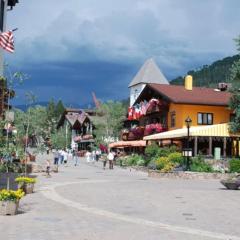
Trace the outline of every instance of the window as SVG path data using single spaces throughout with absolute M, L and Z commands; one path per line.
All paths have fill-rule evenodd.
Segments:
M 170 118 L 171 122 L 170 123 L 171 127 L 175 127 L 176 121 L 176 113 L 175 112 L 171 112 L 170 114 Z
M 201 125 L 212 125 L 213 123 L 213 114 L 211 113 L 198 113 L 198 124 Z

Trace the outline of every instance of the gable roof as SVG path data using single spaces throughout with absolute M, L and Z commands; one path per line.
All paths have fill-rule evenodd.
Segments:
M 199 87 L 195 87 L 194 86 L 192 90 L 186 90 L 184 86 L 171 85 L 159 84 L 150 84 L 146 85 L 148 86 L 165 97 L 169 100 L 174 103 L 191 104 L 203 105 L 224 106 L 228 106 L 229 101 L 231 97 L 231 93 L 230 93 L 226 91 L 217 91 L 213 88 Z
M 129 85 L 129 87 L 131 87 L 140 83 L 146 83 L 146 84 L 150 83 L 165 84 L 169 84 L 169 83 L 159 68 L 152 57 L 145 62 L 139 71 L 133 79 Z

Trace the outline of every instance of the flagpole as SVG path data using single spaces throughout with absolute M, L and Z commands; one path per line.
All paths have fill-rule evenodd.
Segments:
M 3 33 L 6 29 L 6 20 L 7 14 L 6 14 L 7 12 L 8 0 L 6 0 L 4 1 L 3 12 L 2 9 L 2 4 L 0 4 L 0 13 L 4 15 L 2 16 L 0 16 L 3 20 L 2 27 L 2 31 Z M 0 51 L 0 76 L 4 77 L 4 51 L 2 48 Z

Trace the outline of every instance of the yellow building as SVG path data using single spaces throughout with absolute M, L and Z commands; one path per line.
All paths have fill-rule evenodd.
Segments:
M 207 155 L 212 155 L 214 147 L 220 147 L 222 156 L 232 155 L 234 143 L 238 136 L 231 136 L 229 132 L 222 135 L 222 131 L 218 133 L 216 129 L 222 129 L 222 124 L 229 123 L 231 118 L 233 115 L 228 106 L 231 95 L 227 90 L 227 85 L 221 88 L 217 89 L 201 87 L 192 87 L 192 76 L 186 76 L 184 86 L 160 84 L 147 84 L 138 98 L 135 103 L 135 105 L 140 105 L 144 102 L 151 102 L 153 99 L 159 102 L 153 107 L 148 107 L 148 110 L 139 119 L 139 126 L 146 126 L 157 122 L 163 126 L 163 131 L 149 134 L 144 134 L 144 140 L 159 140 L 160 145 L 163 140 L 168 140 L 181 142 L 182 147 L 186 146 L 187 133 L 185 120 L 189 117 L 191 120 L 191 128 L 198 127 L 198 133 L 199 135 L 190 136 L 190 146 L 194 151 L 195 156 L 200 152 Z M 205 129 L 205 135 L 199 134 L 200 129 Z M 174 136 L 175 130 L 184 129 L 180 135 L 178 130 Z M 209 126 L 208 130 L 209 134 L 206 131 L 205 126 Z M 215 130 L 211 131 L 211 125 Z M 165 134 L 166 132 L 170 132 L 170 134 Z

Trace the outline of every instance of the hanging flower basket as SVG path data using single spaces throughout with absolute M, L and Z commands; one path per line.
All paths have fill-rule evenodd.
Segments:
M 36 183 L 36 179 L 27 177 L 19 177 L 14 180 L 18 183 L 18 188 L 23 190 L 25 194 L 29 194 L 33 193 L 34 189 L 34 184 Z
M 16 191 L 3 189 L 3 190 L 0 191 L 0 215 L 16 215 L 18 210 L 19 204 L 20 199 L 24 196 L 24 192 L 20 189 Z

